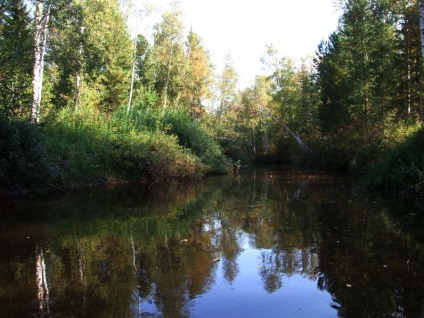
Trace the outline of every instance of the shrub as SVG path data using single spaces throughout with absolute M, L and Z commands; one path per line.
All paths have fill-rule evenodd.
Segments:
M 223 154 L 220 146 L 204 128 L 191 118 L 189 113 L 178 111 L 169 111 L 163 119 L 165 127 L 169 127 L 169 133 L 175 134 L 178 138 L 179 144 L 189 149 L 196 155 L 197 155 L 206 166 L 207 172 L 212 173 L 228 173 L 232 168 L 232 162 Z
M 424 181 L 424 129 L 420 129 L 418 132 L 407 138 L 390 152 L 388 156 L 379 162 L 370 166 L 365 175 L 360 182 L 364 187 L 374 189 L 381 189 L 394 191 L 398 191 L 408 189 L 413 189 Z
M 15 119 L 10 119 L 0 116 L 0 185 L 4 186 L 12 190 L 17 190 L 22 187 L 26 188 L 45 183 L 48 183 L 53 173 L 47 155 L 45 144 L 43 137 L 42 128 L 32 124 L 27 121 Z

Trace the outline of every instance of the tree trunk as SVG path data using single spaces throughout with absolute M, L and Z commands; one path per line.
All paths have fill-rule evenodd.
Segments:
M 134 82 L 135 74 L 136 59 L 137 43 L 137 37 L 135 37 L 134 40 L 134 44 L 133 61 L 131 77 L 130 90 L 129 95 L 129 99 L 127 108 L 127 112 L 129 112 L 131 108 L 133 91 Z
M 419 0 L 418 3 L 418 9 L 420 25 L 421 39 L 422 56 L 423 64 L 424 62 L 424 9 L 423 0 Z M 422 112 L 422 107 L 420 102 L 420 112 Z M 422 113 L 421 115 L 421 120 L 422 118 Z
M 41 99 L 42 89 L 44 62 L 45 48 L 46 50 L 47 33 L 50 11 L 50 5 L 45 8 L 45 0 L 37 0 L 36 3 L 35 24 L 34 45 L 33 82 L 32 80 L 33 91 L 33 99 L 31 113 L 31 122 L 38 123 L 40 118 Z
M 82 39 L 84 31 L 84 27 L 82 25 L 80 28 L 80 40 L 78 54 L 78 68 L 76 76 L 76 110 L 78 110 L 81 103 L 82 88 L 83 82 L 83 66 L 82 68 L 83 60 L 83 48 L 84 50 L 83 43 L 83 39 Z
M 262 110 L 258 109 L 252 109 L 266 116 L 268 116 L 285 128 L 292 136 L 302 148 L 303 150 L 308 152 L 312 152 L 312 150 L 304 144 L 299 135 L 290 130 L 290 128 L 286 125 L 279 119 L 273 115 Z M 264 107 L 261 108 L 264 109 Z
M 36 273 L 37 295 L 40 314 L 43 317 L 45 313 L 49 313 L 49 291 L 47 283 L 46 274 L 46 269 L 44 257 L 42 248 L 37 247 L 36 252 Z
M 168 90 L 171 72 L 171 68 L 173 56 L 173 52 L 174 40 L 174 39 L 171 40 L 170 53 L 170 54 L 168 62 L 167 73 L 163 90 L 164 99 L 163 102 L 163 115 L 165 115 L 166 110 L 167 106 Z
M 267 154 L 270 152 L 269 147 L 269 143 L 267 134 L 266 125 L 264 118 L 264 114 L 262 104 L 259 104 L 259 106 L 261 117 L 260 121 L 263 134 L 263 140 L 265 151 L 266 155 Z
M 424 63 L 424 11 L 423 0 L 419 0 L 418 3 L 418 9 L 420 25 L 421 39 L 421 44 L 423 61 Z

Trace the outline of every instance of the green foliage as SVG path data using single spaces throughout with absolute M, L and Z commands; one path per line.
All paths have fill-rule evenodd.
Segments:
M 178 140 L 181 145 L 192 150 L 194 154 L 198 156 L 207 167 L 208 172 L 217 173 L 222 173 L 229 172 L 232 168 L 231 161 L 223 155 L 222 151 L 219 145 L 206 130 L 195 121 L 191 117 L 187 112 L 175 111 L 171 111 L 165 114 L 164 121 L 165 125 L 169 127 L 169 132 L 178 136 Z
M 48 182 L 52 175 L 53 171 L 48 160 L 46 146 L 44 141 L 42 128 L 32 124 L 27 121 L 15 119 L 8 119 L 4 116 L 0 116 L 0 185 L 12 190 L 18 190 L 23 187 L 39 186 L 41 184 Z
M 421 129 L 398 145 L 386 158 L 370 167 L 361 181 L 361 184 L 367 188 L 376 189 L 381 189 L 393 191 L 397 191 L 409 189 L 415 190 L 416 187 L 420 187 L 424 179 L 424 129 Z
M 55 108 L 70 106 L 78 107 L 82 104 L 96 107 L 105 112 L 110 112 L 125 104 L 128 99 L 128 92 L 133 53 L 133 45 L 126 27 L 123 15 L 116 0 L 90 0 L 82 2 L 77 1 L 68 3 L 58 12 L 51 38 L 52 46 L 48 53 L 50 60 L 46 74 L 53 82 L 50 99 Z M 80 80 L 77 88 L 77 76 Z
M 232 168 L 231 162 L 222 152 L 221 148 L 218 143 L 214 140 L 212 136 L 198 121 L 193 119 L 188 112 L 175 110 L 170 110 L 163 117 L 161 111 L 147 107 L 132 110 L 128 115 L 125 112 L 117 113 L 117 119 L 120 125 L 129 125 L 138 131 L 147 131 L 153 134 L 165 133 L 171 137 L 175 138 L 175 142 L 185 149 L 187 149 L 200 159 L 206 170 L 203 172 L 210 173 L 220 173 L 229 172 Z
M 0 11 L 0 111 L 10 115 L 15 114 L 21 117 L 27 115 L 30 109 L 31 77 L 27 75 L 32 72 L 33 52 L 32 33 L 29 26 L 31 21 L 25 6 L 22 1 L 16 0 L 3 2 L 5 11 Z
M 46 126 L 49 154 L 56 162 L 61 173 L 59 182 L 66 183 L 73 182 L 82 183 L 99 182 L 110 178 L 115 179 L 152 180 L 161 181 L 169 179 L 176 179 L 197 178 L 203 175 L 205 168 L 201 161 L 187 149 L 179 145 L 177 137 L 159 129 L 160 127 L 159 117 L 153 112 L 147 120 L 137 121 L 138 116 L 125 117 L 124 112 L 114 114 L 110 119 L 98 115 L 91 118 L 78 115 L 68 109 L 64 109 Z

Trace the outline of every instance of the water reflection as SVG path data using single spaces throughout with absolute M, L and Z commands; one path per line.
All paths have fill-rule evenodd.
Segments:
M 0 227 L 0 307 L 4 317 L 50 316 L 71 317 L 215 317 L 219 315 L 230 317 L 285 316 L 324 317 L 415 317 L 423 313 L 424 295 L 423 213 L 421 205 L 414 201 L 385 200 L 378 197 L 372 197 L 348 187 L 342 179 L 298 171 L 258 169 L 235 176 L 212 178 L 200 183 L 188 184 L 170 184 L 148 188 L 130 185 L 111 188 L 86 190 L 60 197 L 28 202 L 4 203 Z

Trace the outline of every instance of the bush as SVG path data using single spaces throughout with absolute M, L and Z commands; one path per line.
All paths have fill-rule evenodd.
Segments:
M 113 179 L 161 181 L 172 179 L 186 179 L 201 178 L 205 173 L 220 172 L 227 172 L 232 168 L 231 161 L 223 155 L 219 146 L 206 131 L 191 119 L 189 115 L 179 112 L 171 112 L 165 117 L 158 111 L 147 108 L 135 110 L 129 113 L 123 110 L 107 116 L 92 108 L 77 113 L 71 108 L 64 108 L 47 117 L 43 127 L 16 120 L 0 119 L 0 185 L 6 186 L 31 187 L 49 182 L 59 185 L 77 185 L 103 182 Z
M 370 166 L 365 175 L 360 182 L 364 187 L 372 189 L 381 189 L 393 191 L 399 191 L 409 189 L 413 190 L 421 184 L 424 180 L 424 129 L 421 129 L 411 136 L 407 138 L 390 152 L 386 158 L 377 163 Z
M 176 179 L 199 178 L 207 171 L 206 167 L 197 156 L 188 149 L 181 146 L 176 136 L 169 133 L 164 126 L 163 119 L 156 112 L 149 110 L 131 112 L 121 111 L 113 114 L 108 119 L 100 114 L 96 116 L 85 116 L 77 115 L 71 110 L 64 109 L 52 118 L 47 126 L 49 154 L 57 164 L 60 175 L 59 183 L 86 183 L 103 181 L 110 178 L 138 180 L 161 180 Z
M 148 131 L 155 134 L 159 132 L 172 136 L 177 137 L 175 140 L 179 145 L 199 158 L 203 165 L 203 169 L 205 173 L 228 173 L 232 168 L 232 163 L 230 159 L 223 154 L 220 146 L 213 138 L 210 133 L 196 121 L 192 119 L 189 113 L 181 111 L 176 111 L 170 110 L 163 116 L 160 111 L 145 107 L 134 110 L 128 114 L 122 111 L 116 114 L 115 121 L 118 121 L 120 126 L 124 129 L 132 127 L 138 131 Z
M 204 128 L 191 118 L 189 113 L 178 111 L 169 111 L 163 119 L 164 125 L 169 128 L 168 132 L 177 136 L 180 145 L 190 149 L 195 155 L 199 157 L 206 166 L 207 172 L 212 173 L 228 173 L 232 168 L 232 162 L 223 154 L 220 146 Z
M 10 119 L 0 116 L 0 185 L 12 190 L 18 190 L 23 187 L 26 188 L 42 184 L 48 183 L 51 178 L 53 173 L 48 158 L 42 131 L 42 128 L 32 124 L 27 121 L 15 119 Z

